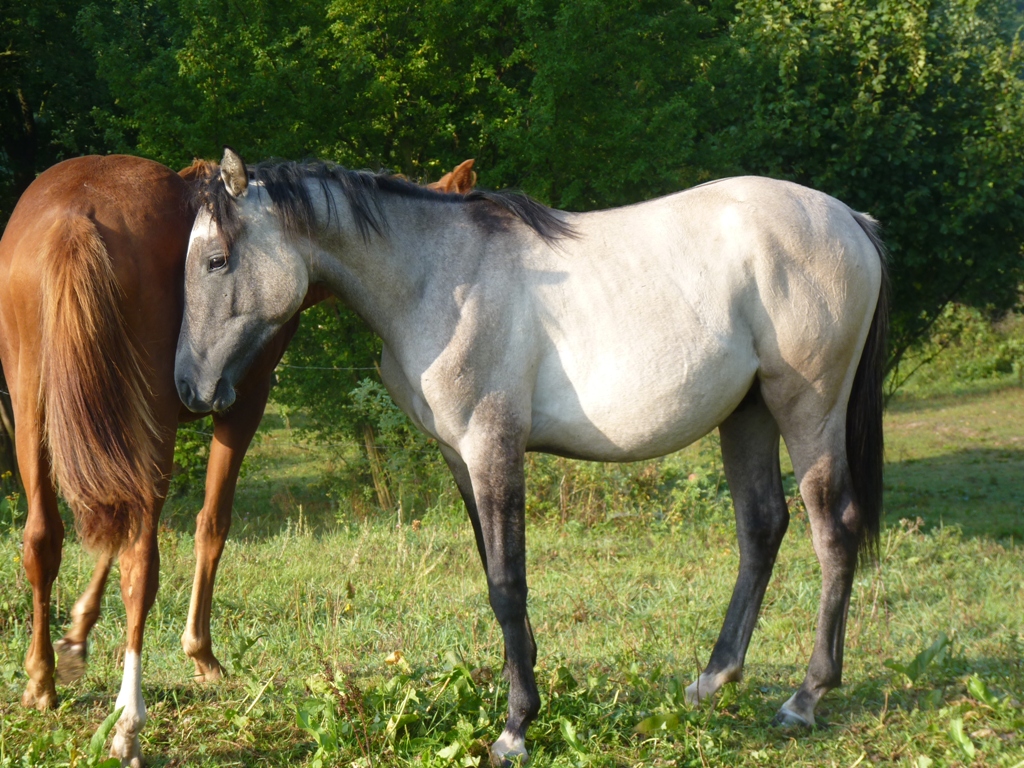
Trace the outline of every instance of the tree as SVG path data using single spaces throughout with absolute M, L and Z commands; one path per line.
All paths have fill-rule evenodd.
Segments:
M 701 135 L 711 84 L 706 75 L 723 45 L 728 45 L 729 4 L 654 0 L 608 3 L 601 0 L 535 1 L 522 4 L 524 62 L 533 76 L 524 82 L 519 118 L 495 137 L 500 149 L 494 174 L 505 183 L 521 186 L 551 205 L 580 211 L 623 205 L 676 191 L 702 179 L 701 161 L 696 152 L 697 137 Z
M 1024 270 L 1021 248 L 1024 236 L 1024 100 L 1021 47 L 1004 33 L 1015 6 L 1005 2 L 982 9 L 973 0 L 946 0 L 930 3 L 878 0 L 813 1 L 741 0 L 733 32 L 737 44 L 721 83 L 731 94 L 733 126 L 720 126 L 708 136 L 709 151 L 719 154 L 720 166 L 791 179 L 825 191 L 881 220 L 890 252 L 893 324 L 890 361 L 896 366 L 906 350 L 920 340 L 948 302 L 958 301 L 999 313 L 1017 305 Z
M 82 43 L 74 26 L 83 1 L 40 0 L 29 4 L 17 0 L 1 0 L 0 5 L 0 165 L 0 221 L 6 222 L 21 194 L 41 171 L 63 158 L 106 150 L 107 144 L 93 117 L 95 110 L 109 108 L 111 102 L 104 84 L 97 78 L 91 52 Z
M 187 163 L 193 156 L 216 157 L 226 142 L 249 158 L 316 156 L 355 167 L 386 167 L 414 177 L 435 176 L 488 143 L 487 135 L 509 118 L 519 86 L 515 47 L 520 39 L 513 3 L 476 0 L 433 0 L 423 3 L 370 0 L 299 1 L 158 0 L 140 4 L 130 0 L 118 0 L 109 6 L 90 6 L 82 25 L 97 54 L 101 73 L 125 109 L 109 123 L 120 132 L 120 146 L 172 165 Z

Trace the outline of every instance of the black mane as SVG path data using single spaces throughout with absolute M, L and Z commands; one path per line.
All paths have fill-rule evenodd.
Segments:
M 354 215 L 356 225 L 365 240 L 372 232 L 385 237 L 389 226 L 381 199 L 386 194 L 473 206 L 473 219 L 487 231 L 506 230 L 511 220 L 520 220 L 548 242 L 576 235 L 571 226 L 558 218 L 552 209 L 519 192 L 472 191 L 465 195 L 435 191 L 393 174 L 349 170 L 332 163 L 319 161 L 265 161 L 248 167 L 249 183 L 259 183 L 269 196 L 287 231 L 297 233 L 311 232 L 330 223 L 331 215 L 336 216 L 335 190 L 339 187 Z M 212 171 L 194 186 L 193 200 L 196 210 L 204 209 L 210 212 L 221 231 L 229 248 L 237 237 L 240 225 L 234 200 L 221 179 L 218 167 L 214 166 Z M 328 221 L 318 223 L 307 185 L 308 179 L 318 182 L 328 203 Z

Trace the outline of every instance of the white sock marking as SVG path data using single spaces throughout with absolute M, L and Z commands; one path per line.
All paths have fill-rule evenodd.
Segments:
M 508 758 L 527 757 L 527 752 L 525 745 L 525 739 L 517 736 L 505 729 L 491 748 L 492 753 L 501 758 Z
M 141 660 L 139 654 L 129 648 L 125 655 L 122 685 L 115 704 L 115 709 L 124 707 L 118 722 L 118 731 L 127 736 L 129 731 L 133 737 L 137 737 L 146 721 L 147 716 L 141 688 Z

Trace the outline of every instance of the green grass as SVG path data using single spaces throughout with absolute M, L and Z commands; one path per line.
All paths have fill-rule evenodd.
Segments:
M 801 681 L 812 645 L 820 578 L 804 516 L 797 504 L 747 659 L 745 679 L 700 709 L 682 704 L 682 691 L 711 652 L 738 567 L 733 525 L 725 506 L 679 485 L 665 514 L 612 511 L 590 526 L 552 516 L 529 526 L 530 611 L 540 650 L 537 672 L 543 708 L 527 739 L 535 766 L 1022 766 L 1024 757 L 1024 571 L 1021 566 L 1024 502 L 1024 391 L 1008 388 L 963 397 L 895 400 L 888 415 L 887 525 L 883 534 L 880 566 L 858 574 L 850 611 L 843 687 L 827 696 L 817 710 L 822 726 L 807 734 L 771 728 L 771 715 Z M 291 442 L 284 424 L 272 419 L 260 435 L 236 505 L 236 523 L 221 566 L 214 608 L 214 648 L 233 674 L 218 686 L 196 686 L 178 642 L 191 590 L 194 499 L 174 499 L 161 534 L 161 589 L 147 625 L 144 688 L 150 719 L 142 736 L 150 766 L 222 765 L 453 766 L 485 764 L 484 747 L 500 733 L 505 712 L 501 634 L 491 614 L 471 532 L 452 496 L 423 511 L 420 529 L 367 517 L 320 479 L 344 453 Z M 20 533 L 14 528 L 0 534 L 0 765 L 88 765 L 77 755 L 112 708 L 120 682 L 124 614 L 116 589 L 109 589 L 84 680 L 59 690 L 63 704 L 54 714 L 20 709 L 31 597 L 18 560 Z M 76 543 L 69 543 L 55 597 L 54 637 L 58 637 L 93 564 Z M 707 444 L 673 460 L 684 466 L 701 463 Z

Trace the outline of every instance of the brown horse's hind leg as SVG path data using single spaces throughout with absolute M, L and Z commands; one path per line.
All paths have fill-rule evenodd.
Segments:
M 159 555 L 157 545 L 157 523 L 162 502 L 162 496 L 148 511 L 137 539 L 120 554 L 122 598 L 126 609 L 127 638 L 121 689 L 114 708 L 122 708 L 122 713 L 117 723 L 111 749 L 111 756 L 121 759 L 123 767 L 141 768 L 142 762 L 139 735 L 147 719 L 141 686 L 141 657 L 146 617 L 155 600 L 159 579 Z
M 721 631 L 706 669 L 686 690 L 687 702 L 696 703 L 711 696 L 724 684 L 740 680 L 745 656 L 781 542 L 788 526 L 789 516 L 781 481 L 779 458 L 779 428 L 760 396 L 759 389 L 756 384 L 750 395 L 719 427 L 725 472 L 734 503 L 740 559 L 739 573 Z
M 92 578 L 87 588 L 76 602 L 71 613 L 72 625 L 61 640 L 53 646 L 58 658 L 57 671 L 57 680 L 64 685 L 80 678 L 85 672 L 88 653 L 88 635 L 99 617 L 101 600 L 114 558 L 108 553 L 101 553 L 98 557 Z
M 28 511 L 24 534 L 23 563 L 33 594 L 33 628 L 31 641 L 25 660 L 25 669 L 29 679 L 22 698 L 22 705 L 42 710 L 55 707 L 57 703 L 54 679 L 55 660 L 50 633 L 50 606 L 52 586 L 61 563 L 64 528 L 58 510 L 55 492 L 50 479 L 50 468 L 40 438 L 40 426 L 34 408 L 22 408 L 15 412 L 18 426 L 16 437 L 19 465 L 25 487 Z M 33 387 L 21 387 L 22 391 L 35 392 Z
M 230 526 L 234 495 L 242 461 L 261 420 L 269 393 L 271 380 L 269 376 L 261 376 L 248 390 L 242 393 L 231 410 L 224 414 L 214 416 L 214 434 L 208 464 L 204 505 L 197 518 L 195 547 L 196 565 L 192 595 L 186 626 L 181 639 L 184 651 L 195 663 L 195 680 L 212 683 L 222 678 L 225 671 L 212 652 L 211 621 L 213 587 L 219 562 Z

